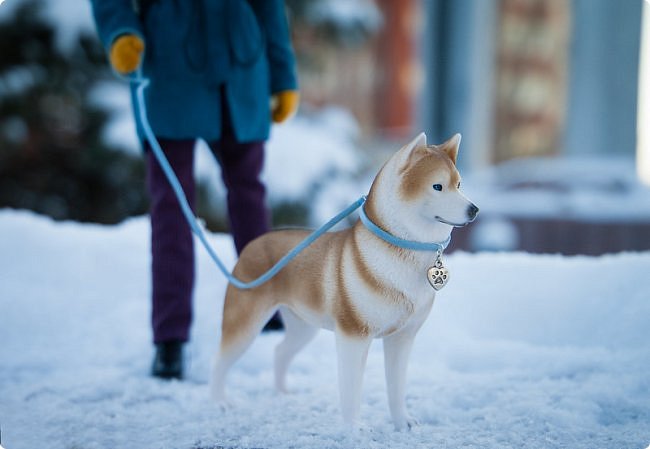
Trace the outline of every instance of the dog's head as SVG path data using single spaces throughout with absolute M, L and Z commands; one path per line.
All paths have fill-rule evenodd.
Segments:
M 461 180 L 456 164 L 461 135 L 457 134 L 441 145 L 427 145 L 426 137 L 423 133 L 397 152 L 386 164 L 375 179 L 368 198 L 369 208 L 385 226 L 396 232 L 405 233 L 410 238 L 418 240 L 443 240 L 451 231 L 452 227 L 465 226 L 476 218 L 479 209 L 460 192 Z

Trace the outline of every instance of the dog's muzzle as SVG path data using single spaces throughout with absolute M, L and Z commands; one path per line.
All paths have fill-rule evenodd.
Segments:
M 467 220 L 463 223 L 455 223 L 447 220 L 439 216 L 436 216 L 435 219 L 440 222 L 454 227 L 461 227 L 465 226 L 475 220 L 476 217 L 480 209 L 475 205 L 472 202 L 468 207 L 466 212 L 467 216 Z

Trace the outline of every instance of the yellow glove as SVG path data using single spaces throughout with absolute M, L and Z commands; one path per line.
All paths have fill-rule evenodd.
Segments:
M 133 72 L 139 67 L 145 46 L 144 41 L 136 35 L 132 34 L 126 34 L 117 38 L 112 45 L 109 56 L 110 63 L 117 72 L 124 75 Z
M 281 91 L 273 95 L 272 100 L 272 120 L 276 123 L 282 123 L 290 117 L 295 114 L 298 108 L 300 95 L 298 91 L 294 90 L 284 90 L 286 91 Z

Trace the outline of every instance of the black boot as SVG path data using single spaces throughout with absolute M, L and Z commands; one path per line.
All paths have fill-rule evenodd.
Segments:
M 183 379 L 183 342 L 179 341 L 170 341 L 156 344 L 156 351 L 152 367 L 152 376 L 164 379 Z

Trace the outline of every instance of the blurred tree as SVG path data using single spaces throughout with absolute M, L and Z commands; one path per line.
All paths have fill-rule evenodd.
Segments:
M 145 213 L 147 206 L 143 188 L 144 170 L 141 158 L 107 146 L 100 138 L 110 113 L 91 102 L 90 93 L 97 83 L 107 80 L 111 75 L 106 65 L 104 51 L 94 36 L 81 35 L 71 52 L 63 52 L 56 44 L 56 31 L 53 24 L 47 23 L 38 12 L 42 2 L 38 0 L 28 0 L 18 7 L 13 18 L 0 28 L 0 168 L 0 207 L 27 208 L 56 218 L 105 223 L 115 223 L 131 215 Z
M 301 27 L 306 26 L 310 28 L 323 39 L 331 43 L 346 47 L 363 45 L 378 32 L 383 22 L 382 15 L 374 0 L 285 0 L 294 22 L 293 26 Z
M 144 185 L 144 166 L 142 158 L 103 140 L 104 131 L 111 118 L 112 110 L 97 101 L 97 88 L 103 84 L 117 82 L 106 62 L 105 52 L 94 33 L 80 34 L 72 46 L 62 49 L 57 42 L 57 32 L 66 31 L 43 15 L 44 0 L 14 0 L 19 3 L 11 17 L 4 17 L 0 32 L 0 206 L 33 210 L 60 220 L 66 219 L 109 224 L 118 222 L 130 216 L 145 214 L 148 206 Z M 334 103 L 345 104 L 345 99 L 362 114 L 371 110 L 368 91 L 372 88 L 372 37 L 381 25 L 382 18 L 372 0 L 287 0 L 298 42 L 305 36 L 315 36 L 305 45 L 295 44 L 301 63 L 301 90 L 313 87 L 311 97 L 321 98 L 323 89 L 336 94 Z M 219 208 L 205 182 L 199 182 L 197 188 L 197 213 L 211 231 L 227 230 L 223 207 Z M 300 203 L 284 202 L 272 205 L 274 223 L 300 225 L 308 223 L 308 207 Z M 312 62 L 326 60 L 326 65 Z

